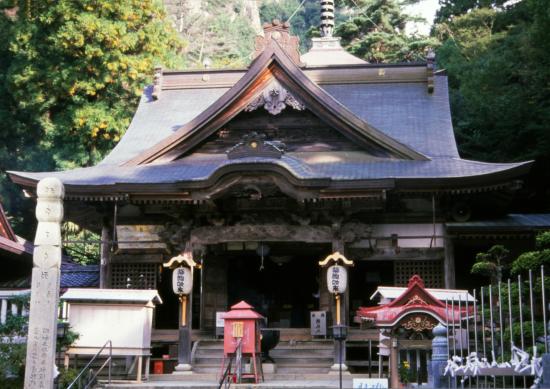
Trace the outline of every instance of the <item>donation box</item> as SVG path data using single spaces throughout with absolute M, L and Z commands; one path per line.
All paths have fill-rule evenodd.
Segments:
M 263 320 L 263 316 L 253 310 L 253 307 L 244 301 L 242 301 L 237 304 L 232 306 L 230 311 L 223 314 L 224 324 L 224 356 L 235 353 L 239 341 L 241 341 L 242 354 L 259 354 L 261 350 L 260 325 L 260 320 Z

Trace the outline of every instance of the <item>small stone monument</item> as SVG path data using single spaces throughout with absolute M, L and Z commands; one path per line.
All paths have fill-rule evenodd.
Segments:
M 448 347 L 447 328 L 441 324 L 438 324 L 432 331 L 434 337 L 432 341 L 431 378 L 430 383 L 432 388 L 448 388 L 448 377 L 443 375 L 444 369 L 447 364 L 448 356 Z
M 60 224 L 63 218 L 63 208 L 64 186 L 58 178 L 44 178 L 37 185 L 37 198 L 36 215 L 38 222 L 34 245 L 33 262 L 29 325 L 28 333 L 25 378 L 24 389 L 52 389 L 55 376 L 55 361 L 59 291 L 61 256 L 61 231 Z

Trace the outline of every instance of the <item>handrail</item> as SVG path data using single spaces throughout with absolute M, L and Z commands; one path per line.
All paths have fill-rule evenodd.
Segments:
M 92 364 L 101 354 L 109 344 L 109 356 L 108 358 L 88 381 L 85 385 L 83 389 L 88 389 L 98 375 L 108 363 L 108 383 L 111 384 L 111 376 L 112 354 L 112 341 L 108 340 L 93 357 L 80 372 L 74 380 L 68 385 L 66 389 L 72 389 L 77 382 L 80 389 L 80 380 L 84 373 L 89 369 Z
M 237 383 L 240 383 L 240 371 L 242 368 L 242 338 L 240 338 L 235 348 L 234 353 L 230 354 L 229 361 L 224 373 L 223 373 L 219 383 L 218 389 L 220 389 L 226 380 L 228 384 L 224 387 L 228 388 L 226 389 L 230 388 L 231 380 L 227 380 L 230 373 L 233 359 L 236 359 L 237 379 Z

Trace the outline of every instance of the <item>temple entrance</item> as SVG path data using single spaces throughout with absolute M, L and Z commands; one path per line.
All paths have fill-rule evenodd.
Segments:
M 224 255 L 228 266 L 228 307 L 241 300 L 245 300 L 253 306 L 260 313 L 266 317 L 268 321 L 267 325 L 272 328 L 305 328 L 310 326 L 309 320 L 310 312 L 319 309 L 319 269 L 318 262 L 328 251 L 327 245 L 315 245 L 287 243 L 256 244 L 256 249 L 246 250 L 226 251 Z

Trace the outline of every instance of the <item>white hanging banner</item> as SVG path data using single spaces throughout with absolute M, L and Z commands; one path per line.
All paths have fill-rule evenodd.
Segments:
M 345 267 L 338 265 L 334 265 L 329 267 L 327 271 L 327 286 L 330 293 L 335 293 L 341 294 L 345 292 L 347 288 L 347 270 Z
M 192 270 L 188 267 L 178 267 L 173 270 L 172 279 L 172 285 L 174 293 L 180 295 L 187 295 L 191 293 L 193 286 L 193 274 Z

